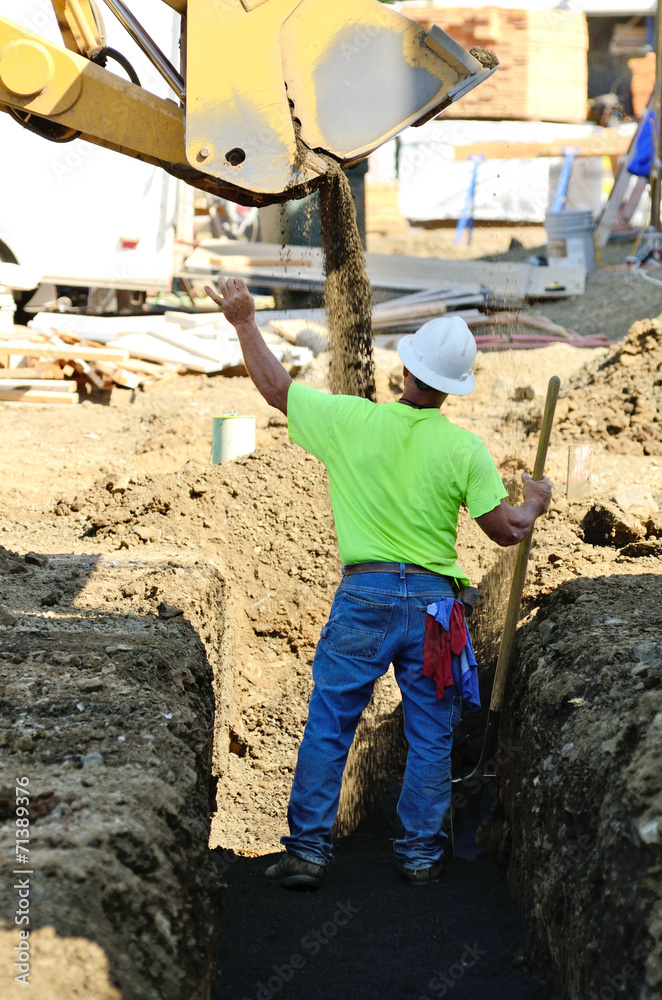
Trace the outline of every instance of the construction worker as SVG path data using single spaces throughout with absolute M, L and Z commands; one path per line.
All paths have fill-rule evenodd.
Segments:
M 451 798 L 450 749 L 462 702 L 462 686 L 453 680 L 441 682 L 434 663 L 429 670 L 428 607 L 455 607 L 458 588 L 469 583 L 455 560 L 458 509 L 463 502 L 488 537 L 503 547 L 522 541 L 551 500 L 551 484 L 523 475 L 523 504 L 512 508 L 495 466 L 480 438 L 453 425 L 439 410 L 448 394 L 465 395 L 474 389 L 475 340 L 460 317 L 436 319 L 399 341 L 398 349 L 404 368 L 404 393 L 398 401 L 380 405 L 359 397 L 326 394 L 293 381 L 263 341 L 254 319 L 254 303 L 243 281 L 231 278 L 218 280 L 220 296 L 208 287 L 207 291 L 237 331 L 248 373 L 267 402 L 287 414 L 290 439 L 321 459 L 327 469 L 343 574 L 327 623 L 322 629 L 313 664 L 314 687 L 292 787 L 288 813 L 290 835 L 282 838 L 287 853 L 264 874 L 287 888 L 317 888 L 332 857 L 332 835 L 346 759 L 361 713 L 369 702 L 375 681 L 393 664 L 402 695 L 405 732 L 409 748 L 398 812 L 403 834 L 394 844 L 402 876 L 414 885 L 438 880 L 447 838 L 441 827 Z

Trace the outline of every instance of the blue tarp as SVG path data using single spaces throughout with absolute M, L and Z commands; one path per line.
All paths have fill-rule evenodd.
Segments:
M 653 161 L 654 141 L 654 115 L 651 111 L 648 116 L 641 129 L 638 137 L 634 156 L 628 167 L 628 171 L 635 176 L 646 177 L 650 176 Z

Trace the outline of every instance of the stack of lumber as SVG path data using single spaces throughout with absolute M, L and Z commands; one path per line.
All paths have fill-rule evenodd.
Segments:
M 80 390 L 86 382 L 100 389 L 107 389 L 113 384 L 103 372 L 103 366 L 110 366 L 111 372 L 128 360 L 127 352 L 103 347 L 99 344 L 70 337 L 35 335 L 22 338 L 14 336 L 0 339 L 0 400 L 27 403 L 47 403 L 70 405 L 80 402 Z
M 233 374 L 242 369 L 243 361 L 235 331 L 220 313 L 189 314 L 172 312 L 164 315 L 110 318 L 72 314 L 40 313 L 31 321 L 25 337 L 0 337 L 0 401 L 65 404 L 76 404 L 90 387 L 107 392 L 116 386 L 147 391 L 167 378 L 186 373 Z M 278 358 L 296 368 L 308 362 L 313 356 L 307 347 L 296 347 L 273 330 L 268 328 L 264 333 L 270 348 Z
M 500 62 L 497 72 L 446 110 L 443 117 L 585 122 L 587 110 L 587 66 L 588 32 L 585 14 L 577 10 L 535 10 L 501 9 L 497 7 L 455 8 L 424 4 L 419 7 L 407 5 L 407 16 L 429 29 L 436 24 L 467 50 L 479 45 L 495 52 Z
M 402 215 L 399 205 L 399 186 L 398 181 L 380 182 L 367 179 L 365 184 L 366 228 L 367 233 L 378 233 L 384 235 L 406 233 L 410 228 L 408 220 Z

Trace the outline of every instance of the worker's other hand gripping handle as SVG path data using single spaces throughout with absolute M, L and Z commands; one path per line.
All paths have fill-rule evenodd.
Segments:
M 517 625 L 534 528 L 519 544 L 494 679 L 483 748 L 476 770 L 486 774 L 485 764 L 494 765 L 493 756 L 497 746 L 499 724 L 504 698 L 510 660 Z M 543 478 L 548 448 L 560 386 L 559 376 L 553 376 L 549 381 L 537 453 L 533 473 L 533 479 L 539 481 Z

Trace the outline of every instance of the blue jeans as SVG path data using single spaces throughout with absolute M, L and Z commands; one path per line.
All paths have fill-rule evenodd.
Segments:
M 438 700 L 434 680 L 423 675 L 424 628 L 427 604 L 455 592 L 450 578 L 404 572 L 404 563 L 398 572 L 357 573 L 343 577 L 334 599 L 329 620 L 322 630 L 313 665 L 314 688 L 295 773 L 288 811 L 290 834 L 281 839 L 288 852 L 318 864 L 326 864 L 332 857 L 332 827 L 336 816 L 344 767 L 361 713 L 369 702 L 375 681 L 393 665 L 402 696 L 405 733 L 409 748 L 398 812 L 403 834 L 395 842 L 395 854 L 407 868 L 428 868 L 442 856 L 447 838 L 441 827 L 451 799 L 450 755 L 453 731 L 460 716 L 461 694 L 451 688 Z

